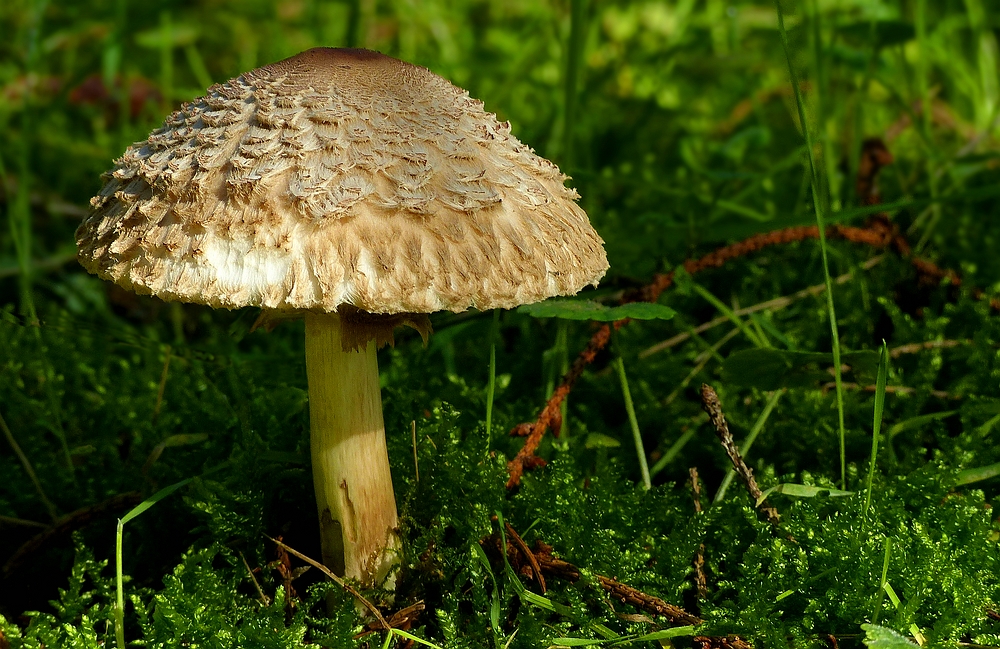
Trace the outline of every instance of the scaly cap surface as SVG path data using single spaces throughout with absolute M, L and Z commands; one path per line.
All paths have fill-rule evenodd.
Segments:
M 76 232 L 80 262 L 87 270 L 138 293 L 225 308 L 255 306 L 277 310 L 335 311 L 345 304 L 373 313 L 505 308 L 572 293 L 601 279 L 608 266 L 601 241 L 556 165 L 536 155 L 464 91 L 425 69 L 371 51 L 319 48 L 252 71 L 217 86 L 171 115 L 145 142 L 133 144 L 105 177 L 106 185 L 92 201 L 93 211 Z

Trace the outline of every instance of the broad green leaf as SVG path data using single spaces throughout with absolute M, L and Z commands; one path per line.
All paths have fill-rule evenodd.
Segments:
M 862 624 L 861 627 L 865 632 L 866 636 L 863 642 L 868 647 L 872 649 L 911 649 L 918 646 L 918 645 L 894 630 L 879 625 L 871 624 Z
M 758 507 L 770 494 L 783 494 L 798 497 L 815 497 L 821 494 L 826 494 L 832 497 L 837 496 L 845 496 L 852 495 L 854 491 L 847 491 L 826 487 L 788 483 L 781 483 L 770 488 L 763 492 L 757 501 Z
M 587 300 L 554 299 L 519 307 L 518 312 L 538 318 L 549 318 L 554 317 L 575 320 L 587 320 L 605 322 L 611 322 L 628 318 L 643 320 L 657 319 L 662 320 L 671 319 L 675 314 L 675 310 L 662 305 L 643 302 L 637 302 L 611 307 Z

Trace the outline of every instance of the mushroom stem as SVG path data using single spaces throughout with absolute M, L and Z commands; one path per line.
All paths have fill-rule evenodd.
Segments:
M 323 563 L 336 573 L 359 580 L 367 588 L 383 580 L 398 560 L 397 515 L 386 446 L 375 343 L 371 341 L 360 351 L 343 351 L 342 323 L 339 315 L 306 313 L 305 318 L 306 361 L 309 390 L 312 468 L 320 522 Z

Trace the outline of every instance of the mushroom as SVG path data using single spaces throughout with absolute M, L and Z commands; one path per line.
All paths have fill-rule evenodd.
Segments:
M 76 234 L 80 263 L 89 271 L 137 293 L 220 308 L 261 307 L 263 319 L 305 318 L 313 474 L 320 521 L 323 562 L 337 572 L 369 586 L 380 582 L 398 560 L 397 516 L 386 448 L 376 354 L 377 347 L 392 340 L 392 327 L 407 323 L 427 334 L 430 311 L 507 308 L 577 291 L 600 280 L 608 266 L 602 243 L 558 168 L 510 135 L 510 123 L 501 123 L 466 92 L 426 69 L 368 50 L 316 48 L 218 84 L 168 117 L 144 142 L 134 143 L 103 177 L 105 183 Z

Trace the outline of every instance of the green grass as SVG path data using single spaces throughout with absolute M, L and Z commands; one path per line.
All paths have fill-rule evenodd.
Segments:
M 178 646 L 246 647 L 397 646 L 405 639 L 435 647 L 651 646 L 689 634 L 739 634 L 757 646 L 821 647 L 832 633 L 844 648 L 923 638 L 928 646 L 1000 646 L 1000 627 L 986 615 L 1000 604 L 1000 443 L 1000 317 L 989 303 L 1000 291 L 1000 93 L 997 78 L 999 11 L 983 0 L 620 2 L 354 1 L 151 3 L 13 1 L 0 4 L 0 216 L 6 220 L 0 237 L 0 557 L 0 647 Z M 410 629 L 352 640 L 362 625 L 354 598 L 315 570 L 283 577 L 269 535 L 314 558 L 319 554 L 309 457 L 301 323 L 251 333 L 253 311 L 219 312 L 124 295 L 72 262 L 74 231 L 114 158 L 209 84 L 319 44 L 368 46 L 428 67 L 480 97 L 523 141 L 564 168 L 607 248 L 612 269 L 586 303 L 504 313 L 436 314 L 428 346 L 405 331 L 379 358 L 404 554 L 393 605 L 381 591 L 364 593 L 387 614 L 422 599 L 426 608 Z M 961 274 L 961 286 L 922 283 L 905 257 L 831 237 L 768 248 L 680 281 L 660 298 L 661 309 L 615 306 L 620 295 L 726 243 L 784 226 L 861 224 L 884 209 L 920 256 Z M 504 432 L 533 419 L 595 329 L 591 321 L 637 316 L 581 376 L 564 406 L 561 438 L 547 437 L 538 452 L 549 464 L 527 473 L 519 490 L 506 491 L 506 463 L 524 442 Z M 708 425 L 694 389 L 704 381 L 716 387 L 735 437 L 782 520 L 779 531 L 760 520 Z M 584 573 L 576 583 L 550 576 L 546 593 L 481 540 L 504 534 L 505 520 L 532 546 L 542 540 Z M 609 598 L 594 575 L 605 575 L 702 616 L 700 629 L 669 628 L 664 619 Z M 877 176 L 881 207 L 865 205 L 854 184 L 862 141 L 880 136 L 895 160 Z M 129 520 L 115 567 L 116 496 L 156 506 Z M 690 566 L 702 551 L 709 592 L 698 601 Z M 700 470 L 703 512 L 694 513 L 688 467 Z M 39 530 L 59 530 L 35 550 L 16 554 Z

